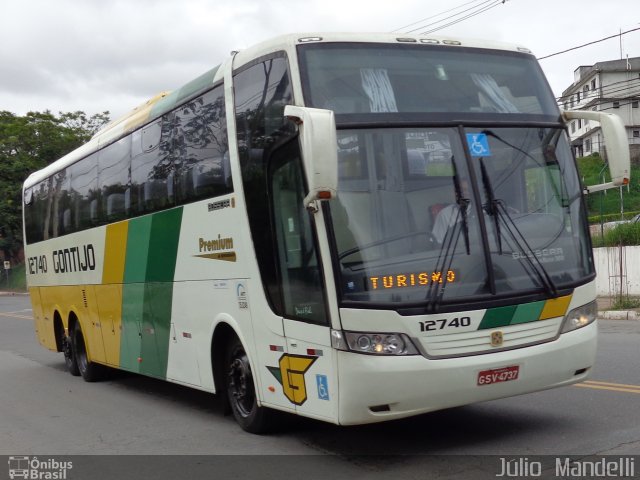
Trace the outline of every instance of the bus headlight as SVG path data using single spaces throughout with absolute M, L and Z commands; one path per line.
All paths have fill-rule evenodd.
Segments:
M 597 317 L 597 305 L 596 300 L 587 304 L 572 310 L 566 315 L 562 326 L 561 333 L 566 333 L 583 327 L 593 322 Z
M 341 350 L 350 351 L 358 353 L 384 355 L 418 355 L 418 351 L 408 336 L 401 333 L 381 333 L 353 332 L 332 330 L 332 343 L 334 347 Z

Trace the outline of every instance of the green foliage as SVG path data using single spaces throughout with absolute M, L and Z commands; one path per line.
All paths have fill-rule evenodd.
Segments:
M 620 189 L 610 189 L 604 192 L 596 192 L 586 197 L 589 219 L 590 223 L 600 223 L 600 215 L 603 214 L 603 222 L 621 220 Z M 585 186 L 594 185 L 610 181 L 610 177 L 608 169 L 599 155 L 595 154 L 577 160 L 580 175 Z M 624 209 L 630 215 L 625 214 L 625 218 L 629 218 L 633 212 L 640 212 L 640 165 L 631 165 L 631 181 L 629 187 L 622 187 L 622 194 Z
M 637 223 L 628 223 L 620 224 L 604 232 L 604 239 L 599 235 L 592 238 L 593 247 L 612 247 L 621 245 L 625 246 L 640 245 L 640 223 L 636 222 Z
M 0 278 L 0 290 L 6 291 L 23 292 L 27 290 L 26 285 L 25 264 L 21 264 L 16 266 L 15 266 L 9 271 L 7 283 L 7 272 L 4 270 L 0 270 L 1 275 Z
M 619 297 L 612 303 L 611 309 L 616 310 L 625 310 L 637 308 L 640 308 L 640 298 L 626 297 Z
M 61 113 L 57 116 L 48 111 L 40 112 L 30 112 L 23 116 L 19 116 L 7 111 L 0 111 L 0 227 L 4 243 L 3 249 L 13 255 L 20 247 L 22 234 L 21 222 L 21 192 L 22 184 L 29 174 L 46 166 L 88 141 L 97 131 L 109 121 L 109 112 L 88 116 L 82 111 Z
M 616 221 L 620 221 L 621 216 L 619 212 L 611 214 L 603 214 L 602 216 L 598 215 L 589 216 L 588 219 L 589 224 L 600 224 L 600 222 L 604 223 Z M 640 213 L 640 211 L 625 211 L 623 217 L 624 220 L 629 220 L 636 215 Z

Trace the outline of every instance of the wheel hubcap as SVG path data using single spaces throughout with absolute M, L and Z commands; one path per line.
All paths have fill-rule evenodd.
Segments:
M 243 353 L 234 358 L 230 366 L 228 376 L 228 386 L 230 394 L 230 398 L 238 412 L 246 418 L 251 413 L 254 402 L 254 395 L 251 370 L 247 360 L 246 355 Z
M 70 338 L 64 335 L 63 340 L 63 352 L 66 359 L 70 360 L 73 358 L 73 354 L 72 349 Z
M 78 329 L 76 329 L 75 334 L 76 354 L 76 358 L 79 369 L 83 372 L 87 370 L 87 365 L 88 365 L 85 348 L 83 337 L 81 331 Z

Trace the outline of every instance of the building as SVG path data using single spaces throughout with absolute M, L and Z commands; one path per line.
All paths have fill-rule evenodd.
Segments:
M 590 66 L 580 66 L 574 72 L 574 83 L 565 90 L 558 101 L 563 109 L 570 109 L 604 111 L 617 114 L 626 126 L 631 151 L 632 161 L 640 162 L 640 56 L 621 60 L 599 62 Z M 604 156 L 606 152 L 600 127 L 597 122 L 586 120 L 573 120 L 569 125 L 570 138 L 576 156 L 585 156 L 597 152 Z

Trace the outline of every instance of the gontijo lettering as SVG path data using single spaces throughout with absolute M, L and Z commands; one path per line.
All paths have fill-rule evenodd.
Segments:
M 96 266 L 95 253 L 94 248 L 92 244 L 56 250 L 52 254 L 54 273 L 65 273 L 82 271 L 95 270 Z

